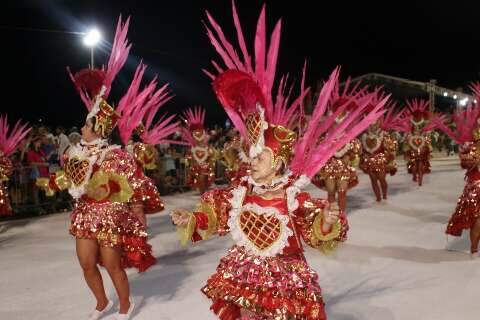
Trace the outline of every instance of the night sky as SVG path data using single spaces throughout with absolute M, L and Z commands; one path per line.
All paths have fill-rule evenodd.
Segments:
M 230 0 L 118 1 L 94 0 L 68 1 L 12 0 L 4 2 L 0 15 L 0 35 L 2 40 L 3 82 L 1 113 L 7 113 L 13 119 L 23 118 L 34 123 L 40 119 L 51 125 L 81 125 L 86 112 L 64 69 L 68 64 L 75 72 L 88 65 L 91 51 L 82 45 L 82 37 L 68 32 L 84 32 L 93 24 L 100 29 L 106 42 L 112 42 L 114 29 L 119 15 L 132 16 L 129 38 L 133 45 L 128 62 L 114 84 L 112 103 L 118 101 L 119 94 L 126 90 L 130 78 L 140 58 L 149 66 L 148 80 L 157 73 L 161 83 L 169 82 L 175 96 L 166 109 L 171 112 L 178 112 L 189 106 L 199 104 L 207 107 L 209 123 L 222 122 L 225 116 L 211 91 L 209 79 L 202 73 L 201 68 L 210 68 L 210 58 L 218 59 L 206 36 L 202 22 L 205 18 L 204 10 L 208 9 L 224 29 L 230 40 L 235 41 Z M 282 36 L 279 61 L 279 71 L 299 78 L 304 58 L 309 60 L 308 80 L 311 84 L 327 76 L 336 65 L 342 65 L 342 78 L 376 72 L 421 81 L 437 79 L 439 85 L 454 89 L 467 86 L 470 81 L 480 80 L 479 68 L 480 20 L 478 14 L 480 6 L 473 1 L 458 2 L 420 1 L 285 1 L 266 1 L 269 32 L 278 18 L 283 18 Z M 263 1 L 253 0 L 236 0 L 248 45 L 253 45 L 252 36 Z M 106 63 L 108 44 L 95 51 L 95 64 Z

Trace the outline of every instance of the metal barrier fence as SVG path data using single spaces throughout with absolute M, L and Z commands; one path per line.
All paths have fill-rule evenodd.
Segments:
M 31 166 L 16 167 L 7 185 L 12 206 L 15 216 L 32 216 L 71 210 L 72 206 L 72 200 L 67 191 L 63 191 L 52 197 L 46 197 L 44 193 L 36 186 L 35 179 L 31 176 L 32 170 Z M 157 175 L 153 172 L 147 172 L 147 175 L 151 177 L 155 182 L 162 196 L 178 192 L 184 192 L 190 190 L 190 187 L 186 185 L 188 170 L 182 158 L 177 163 L 176 169 L 172 172 L 164 172 Z M 225 183 L 224 172 L 224 165 L 219 161 L 217 161 L 215 170 L 216 176 L 216 183 L 221 184 Z

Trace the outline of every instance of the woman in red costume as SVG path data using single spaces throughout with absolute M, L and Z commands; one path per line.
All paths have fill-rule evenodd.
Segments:
M 31 129 L 25 124 L 22 125 L 19 120 L 11 130 L 7 121 L 7 116 L 0 116 L 0 216 L 9 216 L 13 214 L 9 197 L 8 190 L 6 183 L 8 182 L 10 177 L 13 172 L 13 165 L 10 157 L 17 148 L 20 142 L 24 139 Z
M 387 174 L 392 176 L 396 174 L 397 170 L 395 159 L 398 147 L 398 142 L 389 133 L 390 130 L 394 129 L 401 116 L 402 113 L 394 114 L 395 104 L 391 103 L 387 105 L 388 113 L 384 115 L 376 122 L 369 126 L 368 130 L 361 136 L 362 150 L 360 163 L 360 167 L 364 173 L 369 175 L 372 187 L 376 197 L 376 201 L 379 202 L 383 199 L 387 200 L 388 186 L 386 179 Z M 376 102 L 382 100 L 385 96 L 376 91 L 375 98 Z
M 358 177 L 355 167 L 357 167 L 360 159 L 361 145 L 359 139 L 353 139 L 342 148 L 335 153 L 315 177 L 312 182 L 318 187 L 327 191 L 328 195 L 328 200 L 331 204 L 337 202 L 340 210 L 345 211 L 347 203 L 347 191 L 358 184 Z M 340 83 L 336 82 L 331 105 L 329 106 L 330 112 L 335 113 L 338 108 L 344 105 L 347 106 L 344 113 L 339 115 L 335 121 L 339 124 L 343 121 L 348 113 L 356 109 L 358 103 L 362 96 L 365 89 L 358 90 L 358 84 L 350 89 L 350 80 L 347 80 L 343 92 L 340 93 Z
M 408 173 L 412 174 L 413 181 L 418 183 L 419 187 L 423 185 L 423 175 L 430 173 L 430 162 L 432 149 L 430 132 L 435 129 L 435 121 L 431 121 L 438 116 L 429 113 L 429 102 L 425 100 L 420 100 L 415 99 L 406 102 L 407 109 L 403 117 L 398 126 L 398 130 L 406 133 L 404 141 L 404 156 L 407 163 Z
M 480 161 L 480 108 L 477 106 L 472 107 L 471 105 L 453 116 L 453 120 L 456 125 L 456 130 L 453 131 L 441 121 L 436 121 L 440 129 L 443 131 L 460 146 L 460 150 L 459 154 L 461 167 L 466 170 L 465 178 L 466 184 L 462 193 L 457 202 L 456 208 L 446 228 L 446 234 L 458 237 L 462 235 L 463 230 L 470 230 L 471 254 L 472 258 L 478 258 L 478 247 L 480 240 L 480 173 L 479 169 Z M 480 99 L 480 83 L 470 85 L 476 97 L 476 99 Z
M 338 113 L 323 118 L 339 73 L 337 69 L 333 72 L 320 94 L 313 114 L 301 137 L 296 136 L 289 123 L 307 91 L 302 85 L 297 99 L 290 103 L 281 84 L 277 93 L 272 93 L 280 35 L 280 21 L 271 35 L 270 46 L 266 47 L 265 8 L 261 12 L 255 37 L 256 59 L 255 64 L 251 65 L 238 18 L 234 7 L 234 17 L 241 50 L 235 50 L 227 41 L 220 27 L 212 17 L 207 15 L 213 29 L 207 28 L 209 37 L 228 68 L 218 70 L 218 75 L 211 74 L 214 91 L 234 125 L 248 144 L 251 171 L 238 186 L 215 190 L 205 193 L 199 206 L 192 212 L 177 210 L 172 213 L 172 219 L 183 235 L 183 242 L 206 239 L 213 234 L 222 235 L 230 233 L 236 243 L 221 260 L 215 272 L 201 291 L 212 301 L 211 310 L 222 320 L 250 319 L 326 319 L 325 310 L 316 272 L 310 268 L 303 254 L 302 240 L 309 245 L 322 251 L 333 250 L 338 243 L 345 240 L 348 227 L 345 213 L 329 205 L 328 201 L 314 198 L 301 190 L 335 152 L 363 130 L 380 115 L 381 104 L 365 118 L 360 120 L 367 103 L 360 105 L 357 111 L 348 114 L 343 125 L 337 125 L 334 120 L 345 108 L 340 108 Z M 320 135 L 325 138 L 318 143 Z M 243 59 L 238 56 L 238 52 L 242 53 Z
M 205 192 L 215 180 L 215 163 L 214 150 L 208 145 L 209 137 L 204 124 L 205 120 L 205 109 L 199 106 L 193 108 L 189 108 L 184 114 L 184 118 L 188 128 L 184 128 L 182 132 L 182 137 L 191 146 L 191 150 L 187 155 L 187 159 L 189 159 L 189 171 L 187 177 L 187 184 L 193 188 L 198 189 L 200 193 Z
M 127 145 L 126 149 L 134 158 L 138 166 L 137 172 L 135 175 L 135 182 L 141 195 L 143 207 L 142 211 L 138 212 L 140 221 L 146 226 L 147 222 L 145 214 L 153 214 L 164 210 L 164 204 L 160 197 L 159 191 L 155 185 L 154 181 L 145 174 L 145 170 L 153 170 L 157 168 L 156 159 L 156 152 L 155 145 L 168 143 L 185 144 L 184 142 L 175 140 L 169 140 L 168 137 L 180 130 L 180 122 L 173 122 L 175 115 L 167 116 L 163 114 L 155 124 L 154 119 L 161 107 L 165 105 L 171 98 L 167 89 L 167 85 L 164 85 L 151 96 L 143 107 L 146 112 L 142 123 L 132 133 L 127 122 L 124 126 L 120 125 L 119 128 L 123 144 Z M 132 142 L 132 136 L 138 138 L 138 142 Z M 155 81 L 150 84 L 156 86 Z
M 77 255 L 87 284 L 97 300 L 97 306 L 88 319 L 100 319 L 114 304 L 108 300 L 97 264 L 105 267 L 115 287 L 119 300 L 119 309 L 116 320 L 128 320 L 133 312 L 134 304 L 130 299 L 129 281 L 124 268 L 135 267 L 142 273 L 156 262 L 151 253 L 151 247 L 147 242 L 146 227 L 137 219 L 144 207 L 143 182 L 142 174 L 134 158 L 120 146 L 109 143 L 109 139 L 117 130 L 122 141 L 126 141 L 152 106 L 151 98 L 158 93 L 155 80 L 140 90 L 145 67 L 142 63 L 138 66 L 127 92 L 120 100 L 115 111 L 106 101 L 114 79 L 127 59 L 130 48 L 126 37 L 129 21 L 123 22 L 119 20 L 111 54 L 106 70 L 86 69 L 70 76 L 89 112 L 82 130 L 82 139 L 80 143 L 69 148 L 64 155 L 64 174 L 58 173 L 51 177 L 46 189 L 60 189 L 60 184 L 69 185 L 69 192 L 75 200 L 70 229 L 70 233 L 76 238 Z

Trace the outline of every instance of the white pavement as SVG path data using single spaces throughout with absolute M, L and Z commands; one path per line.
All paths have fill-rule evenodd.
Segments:
M 464 184 L 463 175 L 455 158 L 433 161 L 433 173 L 425 178 L 425 185 L 421 188 L 416 187 L 402 165 L 398 174 L 390 179 L 390 198 L 386 204 L 375 204 L 367 175 L 360 175 L 360 185 L 350 192 L 348 216 L 351 228 L 348 241 L 334 254 L 327 256 L 307 248 L 307 258 L 312 266 L 319 274 L 330 320 L 425 320 L 480 320 L 480 259 L 471 260 L 468 254 L 468 236 L 449 240 L 449 248 L 457 251 L 446 251 L 444 229 Z M 74 250 L 74 242 L 67 233 L 69 214 L 57 214 L 46 217 L 0 224 L 0 320 L 49 320 L 56 319 L 83 320 L 94 306 L 94 301 L 82 278 Z M 133 270 L 129 271 L 132 290 L 138 305 L 134 320 L 169 320 L 216 319 L 209 311 L 209 302 L 198 290 L 214 270 L 219 259 L 232 243 L 230 237 L 216 238 L 189 248 L 179 248 L 174 228 L 166 213 L 149 216 L 149 229 L 157 264 L 145 274 L 138 274 Z M 169 211 L 177 207 L 192 208 L 198 199 L 198 194 L 188 193 L 163 198 Z M 116 296 L 104 272 L 110 298 Z M 325 196 L 322 191 L 310 188 L 316 196 Z M 113 313 L 104 318 L 113 320 Z

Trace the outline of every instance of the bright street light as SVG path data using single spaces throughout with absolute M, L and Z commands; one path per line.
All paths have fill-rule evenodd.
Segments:
M 84 46 L 85 45 L 89 47 L 93 47 L 99 43 L 101 39 L 101 35 L 98 29 L 91 29 L 90 31 L 86 33 L 84 38 L 83 39 Z
M 89 32 L 85 33 L 83 40 L 84 45 L 85 45 L 91 49 L 91 64 L 90 68 L 93 69 L 94 67 L 94 48 L 101 40 L 101 33 L 96 28 L 92 28 Z

